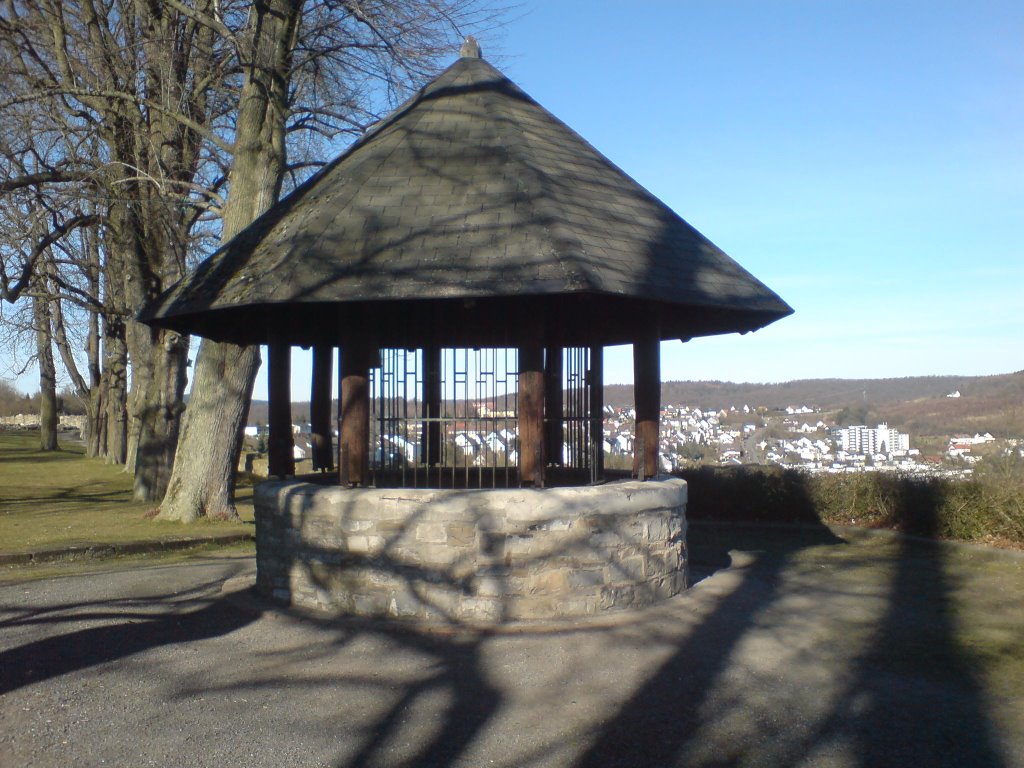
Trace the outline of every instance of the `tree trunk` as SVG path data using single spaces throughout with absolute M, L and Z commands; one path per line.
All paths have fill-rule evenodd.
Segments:
M 89 311 L 89 329 L 87 346 L 89 395 L 86 401 L 87 416 L 85 440 L 86 444 L 86 455 L 93 458 L 101 455 L 102 435 L 103 430 L 102 421 L 101 367 L 100 363 L 99 324 L 99 313 L 95 311 Z M 98 289 L 94 295 L 98 296 Z
M 104 373 L 106 377 L 105 396 L 106 448 L 104 456 L 108 464 L 124 464 L 127 452 L 127 350 L 124 337 L 124 324 L 119 318 L 113 317 L 108 319 L 105 325 L 104 354 Z
M 200 516 L 225 517 L 238 516 L 233 504 L 234 480 L 249 403 L 259 363 L 259 350 L 203 340 L 199 351 L 190 401 L 184 415 L 178 454 L 159 518 L 189 522 Z M 286 165 L 285 142 L 291 57 L 302 12 L 302 0 L 272 0 L 255 4 L 251 57 L 241 95 L 236 126 L 234 160 L 229 176 L 230 190 L 224 213 L 222 240 L 226 242 L 277 201 Z
M 96 451 L 89 456 L 105 458 L 108 450 L 108 410 L 107 406 L 108 400 L 109 376 L 106 370 L 101 371 L 100 382 L 95 394 L 94 403 L 96 417 L 94 433 L 90 433 L 90 443 L 87 450 Z
M 180 443 L 166 495 L 160 509 L 159 519 L 191 522 L 204 515 L 211 518 L 234 519 L 238 517 L 233 501 L 235 474 L 240 453 L 241 438 L 255 376 L 260 364 L 259 348 L 220 344 L 204 340 L 199 354 L 191 396 L 183 419 Z
M 52 338 L 48 300 L 43 296 L 35 296 L 33 300 L 33 320 L 35 328 L 40 390 L 39 415 L 40 419 L 40 449 L 44 451 L 58 450 L 57 435 L 58 418 L 57 413 L 56 376 L 52 347 Z
M 183 407 L 188 347 L 188 338 L 172 331 L 156 332 L 158 343 L 152 346 L 149 368 L 151 375 L 146 387 L 142 388 L 135 402 L 139 430 L 135 461 L 134 495 L 136 499 L 144 501 L 159 501 L 164 497 L 170 478 L 178 442 L 180 419 Z

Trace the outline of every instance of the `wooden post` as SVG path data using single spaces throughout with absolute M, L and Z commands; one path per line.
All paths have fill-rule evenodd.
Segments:
M 333 458 L 331 426 L 331 404 L 332 350 L 330 346 L 319 344 L 313 347 L 311 398 L 310 412 L 312 436 L 313 470 L 331 471 L 334 467 Z
M 291 417 L 290 373 L 291 351 L 290 346 L 284 338 L 275 334 L 268 343 L 268 384 L 269 408 L 268 472 L 270 476 L 283 477 L 295 475 L 294 452 L 294 442 Z
M 590 427 L 589 431 L 591 458 L 591 482 L 598 482 L 604 478 L 603 424 L 604 419 L 603 380 L 603 347 L 599 345 L 590 347 L 589 360 L 590 365 L 589 378 Z
M 547 462 L 560 466 L 564 464 L 563 450 L 564 437 L 563 412 L 563 353 L 560 346 L 548 346 L 545 353 L 544 385 L 545 409 L 545 451 Z
M 544 487 L 544 349 L 542 344 L 538 342 L 519 347 L 519 400 L 518 404 L 519 432 L 519 464 L 521 485 L 527 487 Z
M 634 343 L 633 349 L 634 365 L 634 383 L 636 423 L 633 470 L 633 476 L 643 481 L 658 474 L 660 402 L 660 344 L 657 334 L 650 334 Z
M 369 377 L 371 350 L 364 340 L 358 340 L 346 344 L 341 351 L 341 384 L 339 452 L 340 484 L 351 486 L 368 486 L 370 482 L 369 465 L 369 428 L 370 398 Z
M 428 346 L 423 349 L 423 402 L 421 411 L 423 418 L 429 419 L 423 423 L 421 438 L 421 461 L 430 466 L 439 465 L 441 458 L 441 425 L 438 420 L 441 415 L 442 393 L 441 381 L 442 351 L 439 346 Z

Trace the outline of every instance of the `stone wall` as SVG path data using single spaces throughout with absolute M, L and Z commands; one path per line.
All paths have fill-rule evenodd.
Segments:
M 0 426 L 25 428 L 32 427 L 38 427 L 40 423 L 40 418 L 38 414 L 19 414 L 14 416 L 0 417 Z M 84 430 L 86 423 L 86 416 L 82 415 L 59 415 L 58 420 L 58 426 L 62 429 L 73 429 Z
M 590 487 L 486 490 L 348 489 L 291 481 L 268 481 L 256 487 L 257 588 L 278 602 L 340 614 L 399 617 L 490 625 L 506 621 L 575 617 L 642 605 L 677 594 L 687 586 L 685 535 L 686 483 L 671 477 L 646 482 L 626 481 Z

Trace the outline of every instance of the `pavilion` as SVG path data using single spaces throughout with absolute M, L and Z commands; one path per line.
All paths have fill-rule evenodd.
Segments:
M 317 468 L 331 468 L 331 351 L 340 354 L 338 478 L 344 486 L 362 487 L 408 477 L 371 472 L 384 453 L 381 428 L 371 437 L 371 412 L 384 397 L 379 385 L 388 349 L 416 351 L 415 384 L 400 397 L 420 409 L 406 419 L 421 422 L 420 446 L 402 459 L 427 466 L 443 463 L 445 349 L 512 349 L 513 414 L 503 422 L 517 437 L 513 483 L 542 488 L 560 464 L 587 466 L 579 481 L 601 479 L 601 350 L 605 345 L 633 344 L 637 447 L 632 474 L 643 479 L 657 474 L 660 396 L 659 341 L 756 330 L 792 312 L 788 304 L 479 56 L 479 48 L 467 40 L 462 56 L 428 85 L 148 307 L 143 321 L 220 341 L 269 346 L 270 474 L 281 477 L 293 475 L 289 347 L 313 347 L 312 425 Z M 565 430 L 579 423 L 585 426 L 578 460 L 561 456 Z M 563 368 L 583 362 L 578 384 L 586 396 L 571 406 Z

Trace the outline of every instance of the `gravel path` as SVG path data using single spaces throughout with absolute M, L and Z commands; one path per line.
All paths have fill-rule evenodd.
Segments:
M 690 537 L 701 580 L 689 592 L 651 609 L 552 629 L 510 627 L 501 632 L 431 631 L 387 623 L 320 622 L 269 609 L 249 593 L 254 567 L 251 558 L 216 558 L 186 565 L 115 571 L 0 588 L 0 766 L 577 766 L 1013 766 L 1024 766 L 1023 557 L 973 548 L 925 544 L 865 533 L 697 527 Z

